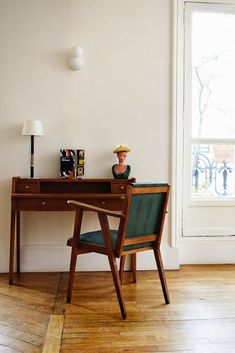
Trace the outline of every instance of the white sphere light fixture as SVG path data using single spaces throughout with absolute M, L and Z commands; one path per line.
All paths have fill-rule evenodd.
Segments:
M 71 51 L 71 54 L 69 60 L 69 66 L 72 70 L 76 71 L 81 69 L 83 67 L 84 63 L 84 53 L 83 48 L 76 46 L 74 46 Z

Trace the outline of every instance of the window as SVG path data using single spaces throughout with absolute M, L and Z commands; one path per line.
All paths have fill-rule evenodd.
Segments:
M 204 4 L 202 0 L 175 0 L 175 26 L 177 30 L 174 38 L 175 48 L 175 68 L 174 104 L 173 135 L 175 139 L 173 146 L 173 176 L 172 203 L 174 211 L 173 216 L 173 228 L 175 232 L 172 239 L 172 244 L 177 246 L 180 241 L 180 262 L 188 261 L 196 263 L 199 258 L 220 262 L 222 252 L 226 260 L 231 257 L 234 262 L 235 229 L 235 97 L 233 97 L 235 90 L 235 0 L 207 0 Z M 208 236 L 213 244 L 213 254 L 208 241 Z
M 190 151 L 190 156 L 186 156 L 185 163 L 185 168 L 190 169 L 191 181 L 190 195 L 192 199 L 230 199 L 235 197 L 235 101 L 234 97 L 235 87 L 235 8 L 230 6 L 185 3 L 185 61 L 186 65 L 185 70 L 185 110 L 185 144 L 186 150 Z M 189 157 L 192 163 L 188 162 Z

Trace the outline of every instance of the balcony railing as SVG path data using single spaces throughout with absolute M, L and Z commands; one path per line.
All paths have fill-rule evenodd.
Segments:
M 234 145 L 193 145 L 192 154 L 192 196 L 197 198 L 201 196 L 203 198 L 207 197 L 212 198 L 230 198 L 234 197 L 234 184 L 235 180 L 234 175 Z

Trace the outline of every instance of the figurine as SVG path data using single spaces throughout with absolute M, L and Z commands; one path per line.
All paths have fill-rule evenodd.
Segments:
M 130 165 L 125 165 L 125 163 L 124 163 L 126 158 L 127 152 L 130 152 L 130 149 L 127 147 L 123 145 L 118 146 L 116 149 L 112 152 L 117 154 L 118 162 L 119 163 L 112 166 L 112 171 L 114 179 L 128 179 L 131 169 Z

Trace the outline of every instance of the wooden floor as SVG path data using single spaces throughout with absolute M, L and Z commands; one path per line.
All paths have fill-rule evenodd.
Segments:
M 71 304 L 65 305 L 65 299 L 67 278 L 67 274 L 22 274 L 14 286 L 8 286 L 6 275 L 0 275 L 0 353 L 42 353 L 118 353 L 122 352 L 143 353 L 157 352 L 180 353 L 235 353 L 235 265 L 210 265 L 206 266 L 182 266 L 180 271 L 166 271 L 171 300 L 171 305 L 165 305 L 156 271 L 148 271 L 138 272 L 136 285 L 131 283 L 131 277 L 129 273 L 125 273 L 123 291 L 128 315 L 126 321 L 122 320 L 112 282 L 110 272 L 94 273 L 76 273 L 74 290 Z
M 0 353 L 41 353 L 43 349 L 45 339 L 48 328 L 49 321 L 57 303 L 57 292 L 60 287 L 62 274 L 58 273 L 50 274 L 43 273 L 43 274 L 36 273 L 34 274 L 23 274 L 16 278 L 14 285 L 9 286 L 8 281 L 8 275 L 0 274 Z

